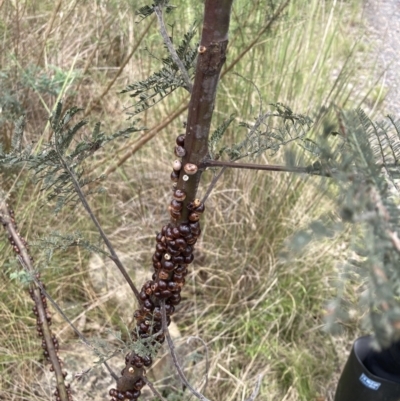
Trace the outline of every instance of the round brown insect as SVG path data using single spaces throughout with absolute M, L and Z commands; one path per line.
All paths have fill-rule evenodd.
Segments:
M 152 257 L 152 262 L 155 263 L 156 263 L 161 260 L 162 254 L 159 252 L 155 252 Z
M 178 172 L 174 170 L 172 170 L 170 177 L 171 181 L 176 182 L 178 182 L 179 178 L 179 172 Z
M 141 324 L 140 322 L 139 328 L 141 331 L 147 333 L 149 331 L 149 327 L 143 322 Z M 128 369 L 132 369 L 132 373 L 133 372 L 133 368 L 131 367 Z
M 198 168 L 195 164 L 191 163 L 186 163 L 184 167 L 184 170 L 187 175 L 193 175 L 197 173 L 198 169 Z
M 188 218 L 191 222 L 195 222 L 199 220 L 200 219 L 200 215 L 199 214 L 195 212 L 191 212 L 188 217 Z
M 187 208 L 192 211 L 193 211 L 201 205 L 201 203 L 200 199 L 197 198 L 195 199 L 187 205 Z
M 172 295 L 171 291 L 167 290 L 163 290 L 165 291 L 161 291 L 160 297 L 164 299 L 168 298 Z
M 176 146 L 174 152 L 177 157 L 184 157 L 186 155 L 186 151 L 185 151 L 184 147 L 180 146 Z
M 180 255 L 173 256 L 172 261 L 175 265 L 184 263 L 184 256 L 179 254 Z
M 168 283 L 164 280 L 159 280 L 158 283 L 158 288 L 162 291 L 166 290 L 168 286 Z
M 191 233 L 196 236 L 197 236 L 200 230 L 200 224 L 197 220 L 197 222 L 192 222 L 188 225 L 190 225 Z
M 154 309 L 154 305 L 153 304 L 150 300 L 151 299 L 147 299 L 143 301 L 143 306 L 148 309 L 152 310 Z
M 169 272 L 163 269 L 159 271 L 158 276 L 159 278 L 163 280 L 167 280 L 169 277 Z
M 181 298 L 180 294 L 176 293 L 174 293 L 174 295 L 173 293 L 169 299 L 168 298 L 168 303 L 172 305 L 178 305 L 180 303 L 181 299 Z
M 173 305 L 165 305 L 166 314 L 170 316 L 174 313 L 175 309 Z
M 160 242 L 159 241 L 156 245 L 156 251 L 161 253 L 162 252 L 165 250 L 165 245 Z
M 190 245 L 189 245 L 181 252 L 183 256 L 187 256 L 191 254 L 192 254 L 193 250 L 193 247 Z
M 187 239 L 187 243 L 190 245 L 194 245 L 197 241 L 197 237 L 193 236 L 189 239 L 188 237 Z
M 171 248 L 173 247 L 168 246 L 167 249 L 168 251 L 173 257 L 179 255 L 180 253 L 181 252 L 177 249 Z
M 141 290 L 143 291 L 140 291 L 139 298 L 143 301 L 145 301 L 148 297 L 148 296 L 145 291 Z
M 182 147 L 184 146 L 185 136 L 186 135 L 183 134 L 179 135 L 176 139 L 176 143 L 178 146 L 182 146 Z
M 183 191 L 179 189 L 176 189 L 173 194 L 173 197 L 175 200 L 182 201 L 186 198 L 186 193 Z
M 174 210 L 171 206 L 169 206 L 169 210 L 171 218 L 175 220 L 179 219 L 181 216 L 181 212 L 179 211 Z
M 185 249 L 187 245 L 185 240 L 182 238 L 177 238 L 175 241 L 175 245 L 177 249 L 181 250 Z
M 204 203 L 200 203 L 200 205 L 193 210 L 197 213 L 201 213 L 200 214 L 204 212 L 205 211 L 205 207 Z
M 176 283 L 182 283 L 182 285 L 185 281 L 185 279 L 183 275 L 181 274 L 174 274 L 173 282 L 174 281 Z
M 168 272 L 173 271 L 175 267 L 174 263 L 170 261 L 164 260 L 162 262 L 163 271 L 164 270 Z M 159 276 L 161 279 L 160 275 Z
M 149 356 L 144 356 L 143 358 L 142 356 L 144 366 L 149 367 L 152 363 L 152 358 Z
M 178 248 L 176 244 L 176 240 L 170 240 L 169 242 L 168 240 L 167 246 L 169 249 L 173 249 L 174 250 L 178 249 Z
M 205 46 L 201 45 L 198 47 L 198 53 L 200 54 L 204 54 L 206 52 L 207 48 Z
M 169 241 L 173 239 L 172 231 L 172 227 L 173 226 L 169 225 L 166 230 L 165 235 L 166 240 Z
M 185 256 L 185 264 L 189 264 L 192 263 L 193 259 L 194 261 L 194 255 L 192 254 L 188 256 Z
M 191 232 L 189 224 L 185 223 L 181 223 L 178 228 L 180 232 L 183 237 L 186 237 L 191 234 Z
M 175 239 L 180 238 L 181 235 L 178 228 L 177 227 L 173 227 L 172 231 L 172 235 Z
M 181 211 L 183 207 L 183 202 L 175 199 L 173 199 L 170 204 L 171 208 L 176 211 Z M 173 230 L 172 232 L 172 236 L 174 236 Z
M 164 256 L 165 260 L 169 260 L 167 261 L 171 260 L 171 255 L 169 253 L 165 253 Z

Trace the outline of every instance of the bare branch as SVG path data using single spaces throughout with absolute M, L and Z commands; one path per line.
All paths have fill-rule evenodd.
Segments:
M 90 342 L 76 327 L 45 289 L 43 285 L 29 269 L 29 268 L 25 263 L 23 258 L 19 254 L 18 257 L 19 261 L 24 269 L 28 272 L 35 283 L 40 289 L 42 294 L 43 293 L 57 311 L 69 325 L 73 330 L 81 341 L 87 346 L 91 349 L 97 354 L 96 350 Z M 113 372 L 111 368 L 105 360 L 103 363 L 109 372 L 112 377 L 116 380 L 118 379 L 118 376 Z M 90 367 L 88 371 L 92 370 Z
M 116 265 L 129 285 L 133 292 L 140 306 L 142 302 L 140 299 L 138 290 L 137 289 L 118 256 L 115 251 L 111 243 L 93 212 L 86 199 L 81 189 L 78 181 L 74 173 L 65 161 L 61 153 L 58 148 L 57 144 L 57 140 L 55 140 L 55 149 L 58 155 L 59 159 L 65 170 L 69 175 L 74 186 L 76 192 L 80 200 L 96 227 L 105 244 L 111 253 L 110 258 Z
M 261 170 L 283 172 L 310 173 L 309 172 L 306 167 L 295 167 L 276 165 L 268 165 L 249 163 L 244 163 L 225 161 L 209 160 L 211 159 L 203 161 L 200 165 L 200 168 L 214 167 L 235 168 L 244 169 Z M 311 173 L 315 173 L 313 170 Z
M 154 6 L 154 10 L 158 20 L 160 31 L 160 33 L 163 38 L 164 42 L 167 47 L 174 62 L 178 67 L 186 84 L 185 87 L 190 94 L 192 92 L 193 86 L 190 80 L 190 78 L 186 69 L 178 55 L 172 43 L 168 34 L 164 23 L 163 16 L 162 8 L 159 6 Z
M 30 284 L 30 293 L 35 305 L 34 311 L 37 316 L 38 333 L 43 339 L 45 347 L 44 354 L 51 364 L 56 377 L 57 389 L 57 395 L 61 401 L 69 401 L 70 397 L 69 394 L 70 390 L 64 379 L 66 374 L 62 369 L 61 362 L 58 356 L 58 344 L 50 329 L 51 320 L 51 316 L 46 306 L 46 301 L 40 288 L 37 283 L 39 275 L 36 278 L 32 258 L 29 253 L 26 242 L 18 232 L 13 213 L 6 203 L 6 196 L 0 189 L 0 222 L 8 233 L 10 242 L 18 256 L 19 260 L 22 261 L 28 272 L 35 277 L 35 282 Z
M 215 175 L 212 181 L 208 187 L 206 192 L 202 200 L 202 201 L 204 204 L 207 200 L 212 191 L 220 177 L 222 176 L 225 171 L 227 167 L 228 166 L 223 166 L 222 168 L 217 175 Z

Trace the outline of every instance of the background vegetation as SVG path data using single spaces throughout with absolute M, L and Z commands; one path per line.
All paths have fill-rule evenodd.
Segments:
M 336 294 L 337 262 L 346 252 L 345 238 L 312 246 L 299 259 L 284 261 L 278 257 L 287 237 L 313 217 L 335 205 L 318 190 L 318 181 L 290 174 L 241 171 L 226 172 L 209 199 L 203 222 L 203 233 L 181 307 L 175 318 L 183 336 L 199 336 L 207 342 L 210 354 L 210 382 L 206 393 L 214 400 L 239 400 L 248 395 L 258 373 L 265 374 L 259 400 L 329 400 L 351 343 L 359 326 L 356 318 L 349 322 L 339 336 L 334 337 L 322 331 L 325 305 Z M 134 81 L 145 78 L 160 68 L 160 60 L 166 53 L 154 19 L 147 19 L 138 25 L 134 10 L 145 2 L 108 0 L 93 2 L 62 0 L 56 1 L 0 1 L 0 89 L 0 138 L 5 149 L 10 146 L 14 120 L 25 112 L 27 119 L 26 142 L 38 147 L 49 132 L 46 122 L 55 102 L 62 99 L 66 106 L 79 105 L 92 124 L 102 120 L 104 131 L 113 132 L 128 125 L 127 114 L 132 111 L 132 100 L 118 92 Z M 375 77 L 362 66 L 368 57 L 368 49 L 362 41 L 361 1 L 293 0 L 270 29 L 264 29 L 280 2 L 273 0 L 237 1 L 234 5 L 228 59 L 225 68 L 237 61 L 220 82 L 214 127 L 234 113 L 238 119 L 252 121 L 257 114 L 260 100 L 254 86 L 260 91 L 264 104 L 279 102 L 287 104 L 295 111 L 320 120 L 320 128 L 339 124 L 334 111 L 320 115 L 332 103 L 344 108 L 365 107 L 372 109 L 378 104 Z M 168 218 L 169 178 L 174 138 L 182 131 L 188 97 L 183 91 L 178 91 L 141 116 L 141 123 L 150 129 L 100 151 L 87 166 L 88 170 L 106 174 L 104 194 L 90 198 L 90 202 L 118 250 L 129 258 L 131 273 L 149 271 L 154 234 Z M 110 338 L 107 329 L 127 331 L 126 309 L 134 307 L 130 298 L 120 304 L 110 277 L 104 280 L 106 288 L 97 288 L 90 270 L 93 259 L 89 252 L 63 244 L 65 249 L 45 251 L 41 239 L 46 236 L 47 244 L 57 242 L 50 232 L 81 233 L 95 242 L 99 239 L 81 207 L 71 213 L 67 209 L 55 216 L 40 187 L 22 171 L 0 171 L 0 179 L 4 189 L 12 189 L 12 201 L 22 234 L 34 245 L 33 252 L 48 290 L 87 337 Z M 0 397 L 9 400 L 52 399 L 41 391 L 42 371 L 31 302 L 12 252 L 4 235 L 0 240 L 1 265 L 0 298 Z M 196 29 L 200 29 L 202 3 L 176 0 L 178 11 L 167 16 L 171 36 L 178 41 L 194 21 Z M 77 339 L 60 318 L 54 328 L 62 343 L 62 351 L 72 349 Z M 231 145 L 245 132 L 230 129 L 224 137 L 224 144 Z M 362 285 L 352 283 L 342 291 L 353 302 Z M 264 155 L 259 162 L 283 161 L 279 153 L 274 156 Z M 133 154 L 117 167 L 113 167 L 129 150 Z

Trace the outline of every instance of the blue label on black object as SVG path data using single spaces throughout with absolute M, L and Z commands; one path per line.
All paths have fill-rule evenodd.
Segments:
M 367 387 L 373 390 L 378 390 L 381 384 L 381 383 L 374 381 L 369 378 L 363 373 L 360 377 L 359 380 Z

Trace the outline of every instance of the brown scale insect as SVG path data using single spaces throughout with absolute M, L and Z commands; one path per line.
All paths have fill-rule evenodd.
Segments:
M 184 147 L 177 145 L 174 150 L 175 155 L 178 157 L 184 157 L 186 155 L 186 151 L 185 151 Z
M 170 175 L 170 178 L 172 182 L 178 182 L 179 178 L 179 172 L 174 170 L 173 169 Z
M 191 234 L 190 228 L 189 224 L 185 223 L 181 223 L 178 228 L 181 234 L 184 238 Z
M 172 209 L 169 210 L 171 218 L 175 220 L 177 220 L 181 217 L 181 213 L 178 211 L 176 211 Z
M 200 214 L 199 214 L 195 212 L 191 212 L 188 217 L 188 219 L 192 222 L 197 222 L 200 218 Z
M 170 204 L 171 208 L 176 211 L 181 211 L 183 207 L 183 202 L 175 199 L 173 199 Z M 171 230 L 171 235 L 174 236 L 174 231 L 172 227 Z
M 178 265 L 179 264 L 184 263 L 185 259 L 186 258 L 182 255 L 177 255 L 172 258 L 172 263 L 173 261 L 174 265 Z
M 197 173 L 198 172 L 198 168 L 195 164 L 191 163 L 186 163 L 184 167 L 184 170 L 187 175 L 193 175 Z
M 183 201 L 186 197 L 186 193 L 183 191 L 179 189 L 176 189 L 173 194 L 173 199 L 180 201 Z
M 176 143 L 178 146 L 182 146 L 183 148 L 185 140 L 185 136 L 186 135 L 182 134 L 180 135 L 176 138 Z

